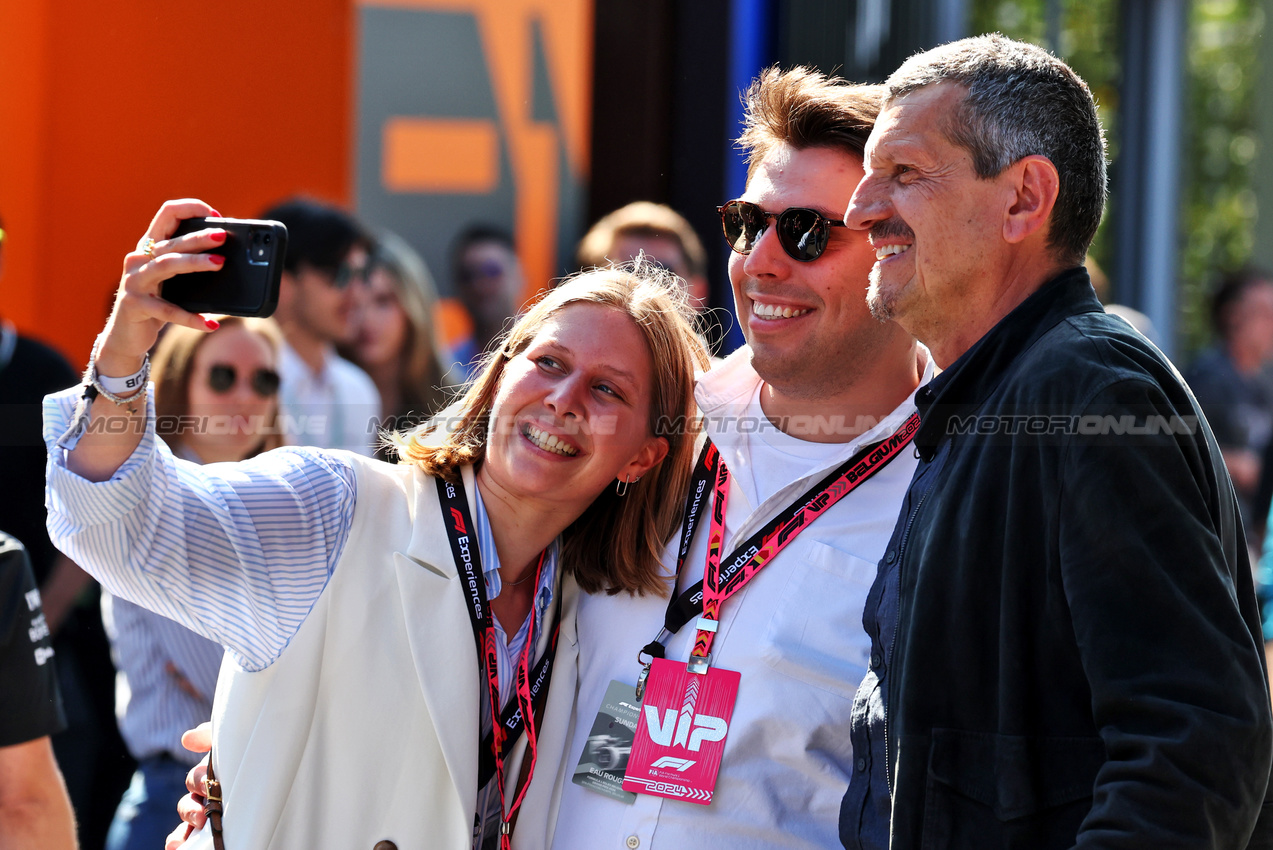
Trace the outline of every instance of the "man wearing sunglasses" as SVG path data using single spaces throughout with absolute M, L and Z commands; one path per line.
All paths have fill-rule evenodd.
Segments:
M 853 752 L 846 735 L 856 685 L 872 662 L 861 619 L 865 598 L 916 462 L 903 437 L 894 456 L 870 467 L 871 474 L 801 528 L 721 610 L 709 664 L 742 675 L 711 805 L 643 793 L 625 801 L 600 794 L 588 776 L 627 759 L 612 722 L 599 736 L 593 719 L 608 712 L 611 680 L 633 687 L 653 651 L 684 666 L 695 642 L 695 620 L 683 620 L 673 636 L 661 632 L 669 616 L 667 598 L 594 595 L 581 600 L 577 625 L 581 646 L 576 715 L 567 746 L 568 773 L 561 777 L 553 846 L 559 850 L 583 848 L 825 848 L 836 844 L 839 801 L 854 772 Z M 908 428 L 916 386 L 927 377 L 927 357 L 903 330 L 873 320 L 863 300 L 873 254 L 863 234 L 844 228 L 839 217 L 862 174 L 862 150 L 878 110 L 879 88 L 850 85 L 803 68 L 783 73 L 772 68 L 755 81 L 747 95 L 747 131 L 741 139 L 750 161 L 744 196 L 721 207 L 723 233 L 731 248 L 730 274 L 737 310 L 748 345 L 702 376 L 695 392 L 711 439 L 729 471 L 722 552 L 726 558 L 771 521 L 814 500 L 829 499 L 825 479 L 871 447 Z M 703 578 L 714 499 L 709 488 L 674 593 L 698 614 L 691 587 Z M 677 570 L 679 539 L 664 555 L 669 576 Z M 528 798 L 524 811 L 533 813 L 540 803 Z M 678 757 L 699 758 L 681 748 Z M 662 649 L 646 646 L 657 637 Z
M 1268 785 L 1273 736 L 1259 619 L 1238 511 L 1219 447 L 1188 389 L 1166 357 L 1120 319 L 1105 314 L 1082 263 L 1105 204 L 1105 145 L 1093 95 L 1072 70 L 1042 49 L 994 35 L 955 42 L 911 58 L 888 79 L 883 110 L 867 145 L 867 171 L 846 212 L 848 226 L 869 234 L 878 258 L 868 296 L 872 310 L 918 336 L 944 371 L 918 394 L 923 421 L 914 442 L 922 458 L 865 610 L 872 653 L 882 655 L 859 689 L 850 733 L 859 769 L 843 802 L 840 835 L 848 848 L 1238 848 L 1271 845 L 1251 839 Z
M 337 355 L 335 345 L 351 341 L 354 330 L 355 287 L 365 284 L 370 242 L 356 222 L 342 210 L 310 200 L 293 199 L 264 212 L 263 218 L 281 221 L 288 229 L 288 241 L 276 318 L 285 336 L 279 359 L 281 421 L 288 443 L 345 449 L 369 456 L 375 449 L 381 401 L 373 382 L 361 369 Z

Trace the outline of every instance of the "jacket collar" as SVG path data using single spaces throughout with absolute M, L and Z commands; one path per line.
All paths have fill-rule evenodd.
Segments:
M 922 457 L 931 460 L 952 416 L 975 409 L 995 390 L 1010 371 L 1017 358 L 1053 327 L 1070 317 L 1084 313 L 1104 311 L 1093 290 L 1086 269 L 1080 266 L 1065 271 L 1046 283 L 1014 309 L 927 386 L 921 387 L 915 399 L 923 421 L 914 441 Z
M 480 739 L 478 697 L 482 684 L 466 602 L 442 518 L 435 480 L 417 467 L 412 480 L 414 490 L 413 523 L 410 541 L 405 550 L 394 554 L 406 622 L 412 625 L 406 634 L 416 669 L 419 685 L 436 731 L 442 754 L 461 800 L 469 807 L 475 804 L 478 777 L 476 755 Z M 471 516 L 476 514 L 476 483 L 470 466 L 460 468 Z

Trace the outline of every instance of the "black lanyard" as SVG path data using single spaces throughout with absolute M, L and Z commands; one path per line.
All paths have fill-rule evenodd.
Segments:
M 484 670 L 490 703 L 492 730 L 484 740 L 479 761 L 479 773 L 486 778 L 478 784 L 481 789 L 494 774 L 501 803 L 501 850 L 511 850 L 511 827 L 534 772 L 537 755 L 537 736 L 543 700 L 537 698 L 548 691 L 561 623 L 559 592 L 555 630 L 548 648 L 532 673 L 529 661 L 536 643 L 535 612 L 532 606 L 526 643 L 516 670 L 516 697 L 502 717 L 500 710 L 496 641 L 479 549 L 473 536 L 476 530 L 471 518 L 463 481 L 450 482 L 436 478 L 440 507 L 454 558 L 462 583 L 480 661 Z M 523 771 L 525 779 L 519 782 L 511 808 L 506 805 L 504 762 L 514 743 L 524 730 L 528 739 L 528 769 Z M 546 553 L 541 553 L 536 576 L 536 586 L 540 579 Z M 490 764 L 489 773 L 485 766 L 487 758 Z
M 787 544 L 815 519 L 850 492 L 880 471 L 910 443 L 919 427 L 919 415 L 915 412 L 890 436 L 864 447 L 793 501 L 720 562 L 721 589 L 731 594 L 752 577 L 772 554 L 765 554 Z M 712 482 L 726 475 L 719 452 L 708 437 L 696 463 L 687 499 L 675 576 L 678 583 L 702 512 L 702 504 Z M 674 593 L 668 605 L 663 629 L 655 640 L 645 646 L 638 657 L 665 658 L 664 642 L 691 620 L 702 615 L 703 584 L 701 580 L 679 595 Z M 721 500 L 714 501 L 714 510 L 720 510 Z M 723 527 L 724 516 L 718 519 Z

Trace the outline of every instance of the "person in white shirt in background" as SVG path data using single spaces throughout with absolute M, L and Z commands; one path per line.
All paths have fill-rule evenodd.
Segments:
M 356 331 L 354 310 L 357 286 L 365 285 L 371 241 L 352 217 L 338 208 L 307 199 L 292 199 L 266 210 L 261 217 L 282 222 L 288 228 L 288 244 L 275 318 L 283 330 L 284 342 L 279 353 L 281 424 L 288 444 L 350 450 L 369 457 L 376 447 L 381 410 L 380 397 L 371 379 L 361 369 L 336 354 L 335 345 L 352 343 Z
M 696 393 L 705 428 L 732 474 L 722 551 L 729 553 L 863 447 L 889 437 L 911 420 L 914 391 L 933 374 L 927 352 L 899 327 L 872 319 L 863 297 L 875 256 L 864 235 L 840 226 L 841 213 L 863 174 L 862 151 L 879 109 L 879 88 L 851 85 L 807 69 L 767 70 L 747 93 L 747 128 L 740 141 L 750 160 L 744 203 L 722 207 L 724 229 L 733 249 L 728 270 L 747 345 L 699 380 Z M 708 806 L 641 793 L 629 805 L 571 782 L 612 679 L 634 685 L 641 670 L 637 653 L 661 631 L 668 601 L 655 597 L 583 595 L 578 614 L 579 680 L 571 740 L 552 804 L 557 808 L 553 846 L 559 850 L 659 850 L 836 846 L 839 803 L 855 768 L 847 731 L 855 691 L 871 660 L 862 621 L 864 603 L 917 461 L 908 445 L 880 470 L 806 527 L 736 595 L 724 603 L 710 665 L 742 673 L 712 802 Z M 699 527 L 677 584 L 678 595 L 702 578 L 709 534 Z M 665 642 L 667 659 L 685 661 L 694 645 L 693 621 Z M 678 545 L 671 545 L 662 562 L 673 572 Z

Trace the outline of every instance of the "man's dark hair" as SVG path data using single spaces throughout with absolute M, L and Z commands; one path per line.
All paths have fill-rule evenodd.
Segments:
M 515 242 L 509 232 L 496 226 L 483 223 L 476 223 L 468 226 L 455 237 L 451 244 L 450 258 L 453 283 L 459 283 L 464 277 L 464 255 L 472 245 L 490 242 L 498 243 L 516 254 Z
M 1247 292 L 1256 287 L 1273 283 L 1273 277 L 1264 269 L 1249 265 L 1228 273 L 1221 277 L 1213 292 L 1211 302 L 1211 318 L 1213 329 L 1218 338 L 1226 341 L 1230 338 L 1234 324 L 1233 318 Z
M 960 40 L 911 57 L 886 80 L 885 105 L 920 88 L 944 82 L 960 85 L 968 92 L 943 130 L 949 141 L 971 153 L 975 173 L 984 180 L 998 176 L 1007 167 L 1029 155 L 1047 156 L 1059 173 L 1060 188 L 1050 221 L 1048 245 L 1062 261 L 1081 265 L 1102 217 L 1106 194 L 1106 154 L 1104 137 L 1093 98 L 1086 84 L 1064 63 L 1041 48 L 994 34 Z
M 261 214 L 264 219 L 281 221 L 288 229 L 288 245 L 283 269 L 295 275 L 301 267 L 305 266 L 330 274 L 335 274 L 351 249 L 358 245 L 370 251 L 372 242 L 353 217 L 338 207 L 305 198 L 293 198 L 276 205 Z
M 747 155 L 749 179 L 757 166 L 775 145 L 782 143 L 798 150 L 813 148 L 829 148 L 842 150 L 862 159 L 866 142 L 872 130 L 880 109 L 883 88 L 876 85 L 853 84 L 806 67 L 797 67 L 785 72 L 775 66 L 764 70 L 750 85 L 744 97 L 745 111 L 745 130 L 736 142 Z

